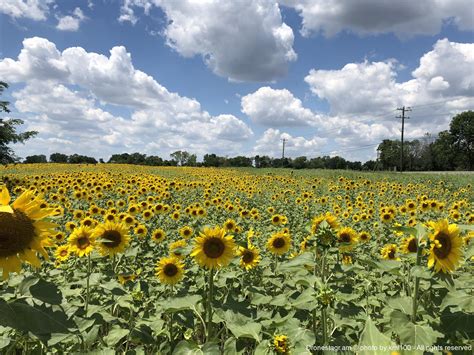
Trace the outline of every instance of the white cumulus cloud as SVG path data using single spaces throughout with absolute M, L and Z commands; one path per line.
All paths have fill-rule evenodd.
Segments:
M 439 33 L 444 23 L 452 22 L 461 30 L 474 30 L 473 4 L 471 0 L 424 0 L 420 1 L 404 0 L 366 0 L 350 1 L 328 0 L 279 0 L 280 4 L 295 8 L 300 14 L 302 18 L 302 33 L 307 36 L 313 33 L 322 33 L 329 37 L 345 30 L 351 31 L 361 35 L 388 33 L 394 33 L 401 37 L 410 37 L 416 35 L 433 35 Z
M 292 29 L 283 22 L 278 4 L 272 1 L 266 0 L 212 1 L 199 1 L 185 0 L 181 1 L 167 0 L 124 0 L 119 20 L 135 23 L 137 19 L 133 11 L 133 7 L 142 7 L 146 14 L 152 6 L 158 6 L 165 12 L 168 22 L 163 32 L 168 45 L 185 57 L 201 56 L 207 65 L 215 74 L 237 81 L 250 81 L 263 82 L 272 81 L 285 75 L 287 71 L 288 63 L 296 60 L 297 56 L 293 48 L 294 35 Z
M 80 23 L 86 18 L 83 13 L 81 9 L 77 7 L 73 12 L 72 15 L 62 16 L 64 17 L 58 17 L 58 23 L 56 27 L 58 30 L 65 31 L 76 31 L 80 28 Z
M 27 127 L 42 132 L 35 145 L 45 144 L 55 138 L 78 143 L 70 149 L 83 150 L 76 152 L 84 154 L 108 153 L 133 150 L 156 154 L 168 154 L 169 150 L 186 149 L 199 154 L 208 153 L 210 148 L 217 153 L 236 153 L 243 149 L 246 141 L 253 136 L 252 130 L 242 121 L 233 115 L 225 114 L 214 116 L 203 110 L 198 101 L 169 91 L 150 76 L 134 67 L 131 56 L 124 47 L 112 47 L 109 56 L 86 51 L 80 47 L 71 47 L 59 52 L 54 43 L 42 38 L 36 37 L 25 39 L 17 60 L 9 58 L 0 60 L 0 76 L 11 83 L 26 83 L 25 88 L 13 93 L 15 107 L 19 112 L 32 114 Z M 132 112 L 129 117 L 115 116 L 99 105 L 114 105 L 129 108 Z M 72 90 L 72 85 L 80 89 Z M 49 151 L 51 147 L 42 148 Z
M 46 20 L 49 11 L 49 7 L 55 0 L 0 0 L 0 12 L 5 14 L 14 18 L 26 18 L 34 20 Z

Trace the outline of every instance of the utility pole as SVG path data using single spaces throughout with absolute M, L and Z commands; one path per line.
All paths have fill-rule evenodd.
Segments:
M 282 149 L 282 159 L 284 159 L 285 155 L 284 157 L 285 151 L 285 145 L 287 141 L 287 139 L 283 138 L 282 140 L 283 144 Z
M 411 109 L 412 108 L 403 106 L 403 107 L 396 109 L 402 112 L 401 116 L 397 116 L 396 118 L 401 118 L 402 120 L 401 139 L 401 147 L 400 166 L 400 172 L 403 172 L 404 154 L 404 148 L 403 150 L 404 142 L 404 125 L 405 119 L 409 119 L 409 117 L 405 116 L 405 113 L 411 111 Z

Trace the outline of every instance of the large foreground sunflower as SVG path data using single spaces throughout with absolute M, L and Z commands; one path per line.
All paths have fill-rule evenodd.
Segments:
M 281 232 L 277 232 L 272 235 L 268 240 L 266 245 L 268 250 L 272 253 L 278 255 L 282 255 L 286 253 L 290 249 L 291 243 L 291 238 L 289 233 Z
M 178 259 L 174 257 L 165 257 L 160 260 L 157 264 L 156 270 L 156 274 L 160 280 L 160 282 L 166 284 L 173 285 L 179 282 L 183 278 L 184 274 L 184 264 Z
M 434 267 L 436 272 L 453 272 L 459 265 L 461 259 L 463 239 L 459 236 L 460 231 L 456 224 L 449 224 L 447 219 L 444 219 L 437 222 L 432 222 L 428 224 L 434 229 L 433 233 L 429 236 L 431 248 L 430 249 L 430 254 L 428 258 L 428 267 L 430 268 Z
M 123 223 L 111 222 L 106 222 L 97 226 L 94 230 L 93 236 L 97 243 L 97 248 L 100 254 L 104 256 L 107 255 L 112 256 L 118 253 L 124 252 L 129 243 L 130 238 L 127 227 Z
M 2 268 L 3 276 L 4 280 L 8 278 L 10 272 L 20 272 L 21 268 L 22 262 L 27 262 L 36 267 L 40 267 L 41 263 L 37 255 L 39 253 L 48 259 L 48 255 L 44 247 L 54 245 L 48 235 L 55 235 L 54 229 L 56 225 L 43 219 L 55 215 L 54 209 L 48 208 L 40 208 L 43 203 L 41 196 L 35 196 L 32 191 L 25 191 L 9 206 L 11 200 L 7 187 L 3 187 L 0 193 L 0 268 Z
M 225 229 L 218 227 L 210 228 L 206 227 L 200 235 L 195 238 L 195 245 L 191 255 L 201 267 L 212 268 L 217 268 L 227 266 L 231 261 L 235 254 L 235 250 L 236 246 L 232 236 L 226 236 Z

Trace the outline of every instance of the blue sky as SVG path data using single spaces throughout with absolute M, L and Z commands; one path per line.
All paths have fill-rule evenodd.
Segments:
M 474 108 L 474 46 L 473 41 L 474 15 L 470 1 L 405 1 L 365 0 L 357 2 L 311 0 L 238 0 L 234 1 L 148 0 L 91 0 L 87 1 L 21 0 L 0 0 L 0 79 L 12 85 L 4 95 L 11 103 L 12 113 L 7 117 L 22 118 L 26 121 L 24 128 L 37 130 L 39 135 L 25 145 L 14 146 L 19 156 L 57 152 L 86 154 L 106 159 L 113 153 L 138 151 L 167 158 L 172 151 L 185 149 L 200 156 L 206 153 L 280 156 L 282 137 L 288 140 L 287 152 L 289 156 L 341 155 L 349 159 L 363 161 L 375 158 L 377 143 L 386 138 L 398 138 L 400 133 L 395 108 L 405 105 L 414 107 L 406 133 L 409 139 L 421 137 L 427 132 L 434 134 L 447 128 L 451 117 L 461 111 Z

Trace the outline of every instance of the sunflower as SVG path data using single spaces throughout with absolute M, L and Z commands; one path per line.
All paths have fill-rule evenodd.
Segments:
M 62 242 L 65 238 L 65 234 L 62 232 L 56 232 L 51 236 L 50 237 L 54 242 L 58 244 Z
M 243 268 L 248 271 L 249 270 L 255 267 L 260 263 L 261 259 L 259 249 L 251 245 L 250 244 L 247 248 L 241 247 L 239 247 L 239 249 L 237 253 L 240 258 L 240 266 Z
M 201 267 L 211 268 L 217 268 L 227 266 L 231 261 L 234 256 L 236 246 L 232 236 L 226 236 L 225 230 L 217 226 L 214 228 L 210 228 L 206 227 L 200 235 L 195 238 L 195 245 L 191 255 Z
M 289 346 L 290 347 L 288 336 L 284 335 L 275 335 L 273 341 L 273 346 L 276 352 L 280 354 L 289 354 L 290 352 Z
M 136 278 L 138 276 L 132 273 L 122 273 L 124 274 L 119 274 L 118 277 L 119 282 L 123 285 L 129 281 L 134 281 Z
M 142 226 L 141 224 L 136 227 L 135 226 L 134 232 L 136 236 L 140 238 L 144 238 L 147 234 L 148 232 L 147 228 L 143 225 Z
M 159 278 L 161 283 L 172 285 L 174 285 L 180 281 L 181 281 L 184 275 L 184 264 L 178 259 L 174 257 L 165 257 L 160 260 L 157 264 L 156 270 L 156 274 Z
M 353 263 L 352 256 L 348 254 L 343 254 L 342 257 L 342 264 L 345 265 L 351 265 Z
M 182 237 L 187 239 L 188 238 L 192 236 L 194 232 L 192 228 L 188 226 L 185 226 L 179 229 L 179 233 Z
M 339 249 L 342 251 L 350 251 L 355 246 L 359 239 L 359 237 L 356 232 L 356 231 L 349 227 L 344 227 L 339 230 L 337 234 L 337 242 L 340 244 Z
M 332 229 L 337 229 L 338 227 L 337 217 L 328 211 L 326 214 L 314 217 L 312 221 L 312 223 L 311 230 L 314 235 L 316 233 L 319 226 L 323 221 L 326 221 Z
M 159 228 L 158 228 L 153 231 L 151 238 L 157 244 L 162 242 L 166 237 L 166 233 L 163 229 Z
M 274 225 L 279 225 L 283 223 L 283 216 L 278 214 L 276 214 L 271 217 L 271 223 Z
M 291 243 L 291 238 L 289 233 L 279 232 L 277 232 L 272 235 L 268 240 L 266 245 L 268 250 L 272 253 L 278 255 L 282 255 L 286 253 L 290 249 Z
M 430 254 L 428 258 L 428 267 L 430 268 L 434 267 L 436 272 L 452 272 L 459 266 L 462 253 L 462 247 L 463 241 L 461 237 L 459 228 L 454 224 L 449 224 L 447 219 L 444 219 L 437 222 L 430 222 L 429 224 L 434 231 L 429 237 L 430 241 Z
M 228 219 L 224 222 L 223 227 L 227 232 L 234 231 L 235 227 L 236 229 L 237 224 L 233 219 Z
M 54 215 L 54 209 L 48 208 L 40 208 L 43 201 L 40 195 L 35 197 L 33 191 L 24 191 L 10 206 L 9 204 L 11 199 L 7 188 L 5 186 L 0 192 L 0 268 L 2 268 L 4 280 L 8 278 L 10 272 L 20 272 L 21 268 L 22 262 L 27 262 L 36 267 L 42 266 L 37 256 L 38 252 L 47 259 L 48 255 L 44 247 L 53 245 L 53 241 L 48 237 L 55 234 L 54 229 L 56 225 L 43 219 Z
M 57 248 L 55 252 L 55 256 L 57 261 L 60 262 L 66 261 L 69 257 L 71 253 L 68 245 L 62 245 Z
M 181 250 L 187 246 L 187 244 L 186 240 L 182 239 L 174 242 L 169 245 L 169 250 L 172 255 L 173 256 L 179 259 L 184 258 L 184 256 L 182 252 L 184 250 Z
M 400 247 L 401 251 L 406 254 L 411 253 L 416 253 L 417 251 L 417 241 L 415 237 L 414 236 L 411 236 L 403 238 Z
M 84 226 L 75 229 L 68 239 L 68 243 L 70 248 L 70 251 L 76 254 L 80 257 L 90 254 L 93 250 L 95 246 L 95 239 L 93 235 L 94 230 L 90 227 Z
M 381 253 L 383 259 L 390 260 L 401 260 L 397 257 L 396 252 L 397 254 L 397 245 L 395 244 L 387 244 L 382 248 Z
M 383 223 L 387 223 L 391 222 L 394 218 L 394 215 L 392 213 L 388 212 L 383 212 L 380 216 L 381 219 Z
M 368 242 L 366 241 L 370 240 L 370 234 L 368 232 L 364 231 L 363 231 L 359 233 L 359 238 L 361 241 L 362 242 Z
M 104 256 L 107 255 L 112 256 L 118 253 L 122 253 L 129 244 L 130 236 L 127 228 L 124 223 L 110 222 L 104 222 L 106 223 L 97 226 L 94 230 L 93 236 L 97 242 L 97 248 L 100 254 Z

